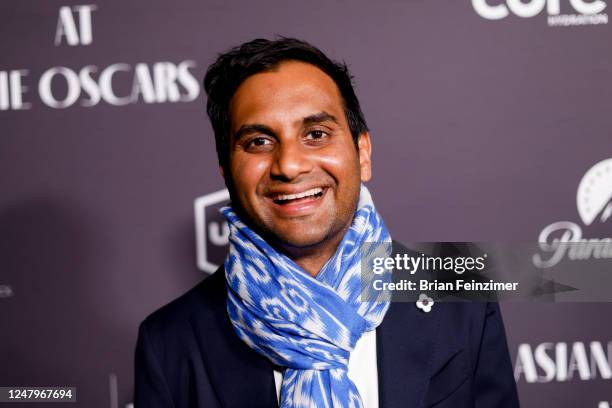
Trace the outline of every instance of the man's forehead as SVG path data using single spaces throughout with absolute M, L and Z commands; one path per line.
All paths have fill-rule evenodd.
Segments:
M 232 97 L 230 105 L 230 116 L 233 127 L 254 120 L 262 121 L 267 120 L 295 121 L 324 112 L 339 119 L 343 112 L 343 104 L 339 90 L 332 78 L 314 65 L 293 61 L 288 61 L 280 64 L 275 70 L 258 73 L 246 79 L 240 86 Z

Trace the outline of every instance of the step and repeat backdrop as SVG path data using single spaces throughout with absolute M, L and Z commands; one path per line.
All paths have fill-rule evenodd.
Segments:
M 611 242 L 612 226 L 612 26 L 607 19 L 612 0 L 516 0 L 408 1 L 316 0 L 305 2 L 266 0 L 95 1 L 7 0 L 0 2 L 0 386 L 76 386 L 78 406 L 124 408 L 133 400 L 133 354 L 139 322 L 154 310 L 183 293 L 216 268 L 224 256 L 228 232 L 216 209 L 228 197 L 217 167 L 213 133 L 205 113 L 205 95 L 200 84 L 206 69 L 220 51 L 254 38 L 281 35 L 306 39 L 350 66 L 372 135 L 374 175 L 369 187 L 395 239 L 410 241 L 551 241 L 554 236 L 577 242 Z M 520 398 L 524 407 L 579 407 L 608 408 L 612 406 L 612 303 L 513 302 L 502 305 Z M 561 253 L 550 255 L 579 265 L 594 255 Z

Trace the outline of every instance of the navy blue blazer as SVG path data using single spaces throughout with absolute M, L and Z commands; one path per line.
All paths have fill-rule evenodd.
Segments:
M 476 407 L 491 408 L 519 406 L 503 324 L 498 305 L 494 303 L 464 302 L 460 303 L 436 303 L 428 314 L 420 310 L 412 303 L 392 303 L 376 334 L 380 408 L 409 408 L 428 407 L 447 408 Z M 135 358 L 135 408 L 142 408 L 260 408 L 278 407 L 272 365 L 268 360 L 251 349 L 236 335 L 226 312 L 227 291 L 224 270 L 220 269 L 184 295 L 150 315 L 140 326 Z

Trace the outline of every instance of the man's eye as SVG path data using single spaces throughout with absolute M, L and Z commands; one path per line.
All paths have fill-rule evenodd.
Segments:
M 271 142 L 267 139 L 262 137 L 257 137 L 251 140 L 250 140 L 248 144 L 251 146 L 262 146 L 270 143 Z
M 323 138 L 327 136 L 327 133 L 321 130 L 312 130 L 307 134 L 307 138 L 311 140 L 318 140 Z
M 249 149 L 255 149 L 268 148 L 271 144 L 272 146 L 272 142 L 269 138 L 263 137 L 255 137 L 247 142 L 246 144 L 246 148 Z

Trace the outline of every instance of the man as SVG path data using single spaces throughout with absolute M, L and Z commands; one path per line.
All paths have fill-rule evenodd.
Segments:
M 518 403 L 499 307 L 486 303 L 438 304 L 427 314 L 411 303 L 361 302 L 359 296 L 359 252 L 365 242 L 388 242 L 392 241 L 364 183 L 371 178 L 371 140 L 346 66 L 332 61 L 314 46 L 299 40 L 282 38 L 274 41 L 253 40 L 223 54 L 208 70 L 204 83 L 208 98 L 208 113 L 213 125 L 220 168 L 231 196 L 231 206 L 222 210 L 230 226 L 230 252 L 223 267 L 186 294 L 148 317 L 141 325 L 136 353 L 136 407 L 427 407 L 516 407 Z

